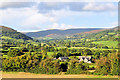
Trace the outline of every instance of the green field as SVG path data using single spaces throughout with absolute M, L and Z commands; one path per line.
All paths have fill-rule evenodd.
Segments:
M 47 54 L 49 57 L 55 52 L 47 52 Z
M 54 38 L 48 37 L 37 37 L 39 38 L 32 37 L 39 40 L 50 40 Z
M 3 39 L 13 39 L 13 38 L 5 36 L 0 37 Z
M 23 47 L 9 47 L 12 48 L 21 49 Z
M 114 35 L 116 33 L 107 33 L 110 35 Z
M 93 42 L 91 43 L 99 44 L 103 44 L 105 46 L 112 47 L 116 48 L 114 47 L 118 47 L 118 41 L 95 41 L 97 42 Z
M 92 67 L 96 68 L 96 64 L 95 63 L 91 63 L 90 65 L 89 63 L 89 68 L 93 68 Z
M 8 58 L 8 56 L 7 55 L 3 55 L 3 58 Z

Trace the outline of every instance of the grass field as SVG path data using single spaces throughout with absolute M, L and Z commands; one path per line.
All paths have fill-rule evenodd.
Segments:
M 54 75 L 40 74 L 27 73 L 23 72 L 2 72 L 2 78 L 118 78 L 118 76 L 112 76 L 108 75 L 106 76 L 98 75 L 100 76 L 96 75 L 90 75 L 82 74 L 76 75 L 78 74 L 72 75 L 66 75 L 61 73 L 61 74 Z
M 54 38 L 48 37 L 39 37 L 37 38 L 33 37 L 34 39 L 43 40 L 50 40 Z
M 12 48 L 21 49 L 23 47 L 9 47 Z
M 91 63 L 90 65 L 89 63 L 89 68 L 93 68 L 92 67 L 96 68 L 96 64 L 95 63 Z
M 6 36 L 5 36 L 0 37 L 3 39 L 14 39 Z
M 47 54 L 49 57 L 55 52 L 47 52 Z
M 114 35 L 116 33 L 107 33 L 110 35 Z
M 118 47 L 118 41 L 95 41 L 97 42 L 93 42 L 91 43 L 99 44 L 103 44 L 104 46 L 113 47 Z
M 8 56 L 7 55 L 3 55 L 3 58 L 8 58 Z
M 118 36 L 114 36 L 116 38 L 120 38 Z

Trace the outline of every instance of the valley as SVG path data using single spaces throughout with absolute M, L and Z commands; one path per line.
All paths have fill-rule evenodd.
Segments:
M 108 75 L 117 76 L 119 71 L 118 64 L 118 58 L 119 54 L 118 52 L 119 46 L 118 48 L 119 43 L 118 42 L 120 37 L 118 32 L 118 27 L 116 27 L 109 29 L 96 28 L 78 29 L 58 30 L 49 30 L 37 32 L 23 33 L 18 32 L 15 30 L 4 26 L 0 26 L 2 29 L 2 33 L 0 33 L 0 37 L 2 41 L 1 58 L 3 62 L 2 61 L 2 66 L 1 70 L 4 72 L 27 72 L 39 74 L 51 74 L 53 75 L 63 73 L 66 75 L 96 75 L 96 77 L 100 76 L 100 75 L 104 76 Z

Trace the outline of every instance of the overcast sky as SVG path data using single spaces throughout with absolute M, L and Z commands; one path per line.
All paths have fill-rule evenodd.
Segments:
M 118 3 L 116 2 L 5 2 L 1 4 L 0 9 L 0 13 L 3 13 L 1 14 L 0 15 L 0 25 L 2 25 L 7 26 L 22 32 L 35 31 L 37 31 L 49 29 L 61 29 L 80 28 L 109 28 L 114 27 L 118 25 Z

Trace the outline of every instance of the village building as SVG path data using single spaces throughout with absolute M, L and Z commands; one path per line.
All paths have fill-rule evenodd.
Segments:
M 97 47 L 92 47 L 95 49 L 97 49 Z
M 80 56 L 79 58 L 79 62 L 84 61 L 86 63 L 93 63 L 91 61 L 92 57 L 90 56 Z
M 58 59 L 61 61 L 65 61 L 69 59 L 68 57 L 59 57 Z

